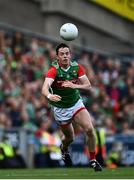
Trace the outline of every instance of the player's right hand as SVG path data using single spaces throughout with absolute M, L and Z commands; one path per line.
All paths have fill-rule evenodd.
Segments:
M 61 100 L 61 96 L 54 94 L 50 94 L 48 99 L 51 101 L 57 102 Z

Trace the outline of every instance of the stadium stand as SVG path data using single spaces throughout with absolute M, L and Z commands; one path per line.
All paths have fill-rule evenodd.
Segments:
M 58 128 L 50 111 L 49 105 L 46 99 L 41 96 L 41 89 L 45 74 L 55 57 L 55 52 L 54 50 L 56 43 L 43 38 L 18 31 L 12 30 L 7 28 L 7 29 L 1 29 L 0 34 L 0 128 L 6 130 L 14 128 L 23 129 L 32 132 L 35 144 L 35 152 L 39 152 L 39 148 L 40 140 L 37 132 L 41 129 L 51 134 L 50 132 L 58 132 Z M 90 80 L 96 79 L 97 83 L 93 87 L 93 91 L 89 93 L 82 92 L 82 96 L 85 104 L 92 116 L 95 125 L 105 129 L 106 137 L 117 135 L 134 135 L 134 63 L 133 59 L 130 60 L 119 57 L 100 54 L 92 51 L 88 51 L 84 49 L 80 51 L 74 47 L 73 58 L 83 65 Z M 78 127 L 76 127 L 76 137 L 82 136 L 82 130 Z

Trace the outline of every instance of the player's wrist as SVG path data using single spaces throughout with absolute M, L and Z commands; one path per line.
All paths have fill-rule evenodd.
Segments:
M 49 98 L 50 100 L 51 94 L 50 92 L 47 96 L 48 100 Z

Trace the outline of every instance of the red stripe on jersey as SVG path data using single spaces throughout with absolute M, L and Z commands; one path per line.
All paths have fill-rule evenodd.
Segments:
M 47 78 L 50 78 L 55 79 L 57 74 L 57 69 L 55 67 L 51 67 L 48 71 L 46 75 Z
M 81 76 L 85 75 L 85 71 L 84 67 L 80 64 L 78 64 L 79 68 L 78 73 L 78 77 L 82 77 Z

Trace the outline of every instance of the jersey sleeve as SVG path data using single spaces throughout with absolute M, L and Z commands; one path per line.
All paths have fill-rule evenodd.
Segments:
M 80 64 L 78 64 L 79 68 L 78 72 L 78 76 L 79 78 L 86 74 L 85 71 L 84 67 Z
M 48 71 L 46 75 L 46 78 L 50 78 L 55 79 L 56 75 L 57 75 L 57 71 L 55 67 L 51 67 Z

